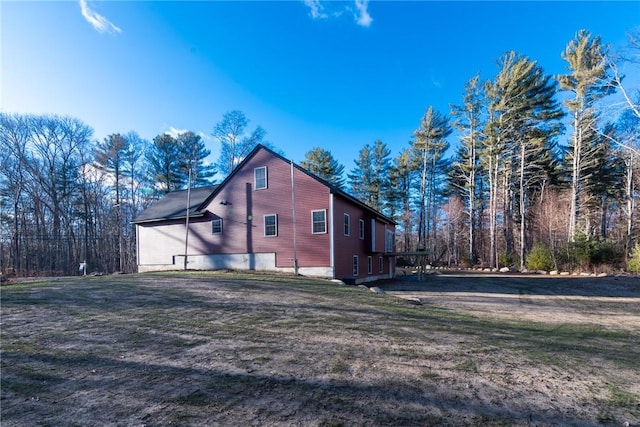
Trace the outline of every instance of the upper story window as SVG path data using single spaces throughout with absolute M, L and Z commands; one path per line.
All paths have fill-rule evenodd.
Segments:
M 211 228 L 212 234 L 222 234 L 223 229 L 222 224 L 222 219 L 213 219 L 211 223 Z
M 385 235 L 385 251 L 388 253 L 394 252 L 395 244 L 395 234 L 394 232 L 390 230 L 386 230 Z
M 316 210 L 312 212 L 312 234 L 321 234 L 327 232 L 326 210 Z
M 350 218 L 349 214 L 344 213 L 344 235 L 346 236 L 350 236 Z
M 267 168 L 265 167 L 259 167 L 254 169 L 254 187 L 256 190 L 265 189 L 267 188 Z
M 275 214 L 271 214 L 269 215 L 264 215 L 264 236 L 269 237 L 277 236 L 277 215 Z
M 365 237 L 365 223 L 363 219 L 360 219 L 359 222 L 359 237 L 360 239 L 364 239 Z

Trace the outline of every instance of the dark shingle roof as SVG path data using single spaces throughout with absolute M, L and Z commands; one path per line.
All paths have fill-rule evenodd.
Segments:
M 169 193 L 160 199 L 156 201 L 133 220 L 133 223 L 140 223 L 174 219 L 186 218 L 187 190 L 182 190 Z M 191 188 L 189 214 L 190 217 L 196 217 L 204 215 L 205 211 L 201 210 L 206 206 L 201 206 L 213 192 L 217 189 L 218 185 L 214 185 L 195 188 Z

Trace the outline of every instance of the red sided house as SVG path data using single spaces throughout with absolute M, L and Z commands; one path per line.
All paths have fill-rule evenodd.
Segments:
M 191 189 L 187 219 L 187 191 L 174 192 L 157 201 L 134 220 L 137 232 L 137 258 L 139 271 L 172 270 L 184 268 L 185 248 L 189 269 L 229 269 L 298 272 L 303 275 L 344 279 L 357 283 L 393 277 L 395 263 L 391 254 L 394 250 L 395 222 L 341 190 L 263 146 L 257 146 L 220 185 Z

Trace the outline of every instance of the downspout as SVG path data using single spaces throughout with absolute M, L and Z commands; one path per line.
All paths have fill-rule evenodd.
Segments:
M 329 207 L 329 214 L 328 216 L 331 220 L 329 225 L 330 241 L 330 267 L 332 271 L 332 278 L 336 277 L 335 265 L 334 240 L 334 195 L 330 192 Z
M 140 249 L 139 228 L 139 224 L 135 224 L 136 242 L 136 256 L 137 272 L 140 272 L 140 264 L 141 266 L 140 259 Z
M 185 243 L 184 266 L 185 272 L 188 268 L 188 249 L 189 227 L 189 219 L 191 187 L 191 166 L 189 166 L 188 177 L 187 200 L 186 212 L 185 229 Z
M 293 161 L 290 161 L 291 171 L 291 183 L 292 189 L 291 193 L 292 199 L 292 211 L 293 221 L 292 219 L 293 227 L 293 253 L 294 273 L 297 277 L 299 275 L 297 253 L 296 227 L 296 212 L 295 195 L 295 191 L 294 168 Z

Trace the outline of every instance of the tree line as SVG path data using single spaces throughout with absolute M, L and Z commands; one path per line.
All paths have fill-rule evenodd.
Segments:
M 344 167 L 336 163 L 327 150 L 316 148 L 307 154 L 306 164 L 316 173 L 339 186 L 347 186 L 352 194 L 397 221 L 397 248 L 401 253 L 424 249 L 431 263 L 458 266 L 479 266 L 491 268 L 592 270 L 599 268 L 624 268 L 638 240 L 637 208 L 638 188 L 638 150 L 640 146 L 640 93 L 625 90 L 619 64 L 639 65 L 640 42 L 637 33 L 629 34 L 630 55 L 616 57 L 599 38 L 582 29 L 567 45 L 562 55 L 567 64 L 567 74 L 551 76 L 534 60 L 511 50 L 498 59 L 498 73 L 484 82 L 479 74 L 470 78 L 465 85 L 461 102 L 453 105 L 447 114 L 428 107 L 406 148 L 393 159 L 387 145 L 378 140 L 361 148 L 346 185 L 342 177 Z M 617 91 L 623 98 L 617 117 L 612 120 L 608 99 Z M 455 135 L 456 148 L 451 154 L 450 145 L 451 135 Z M 558 143 L 563 136 L 566 144 Z
M 428 107 L 405 149 L 394 157 L 385 143 L 378 140 L 361 148 L 349 173 L 325 148 L 314 147 L 299 164 L 397 221 L 397 251 L 425 250 L 431 263 L 461 266 L 567 269 L 592 268 L 599 263 L 622 267 L 637 241 L 638 151 L 640 144 L 639 94 L 626 90 L 619 66 L 624 62 L 637 65 L 632 56 L 611 60 L 611 53 L 598 37 L 581 30 L 564 50 L 568 73 L 550 77 L 536 61 L 515 52 L 508 52 L 498 59 L 498 73 L 488 81 L 475 74 L 466 84 L 461 99 L 447 114 Z M 266 132 L 260 125 L 250 131 L 247 116 L 238 110 L 226 112 L 210 133 L 220 143 L 221 153 L 215 164 L 206 163 L 209 153 L 200 135 L 187 131 L 175 135 L 164 133 L 147 142 L 134 132 L 109 134 L 103 141 L 93 141 L 93 130 L 78 119 L 60 116 L 0 113 L 0 271 L 19 275 L 56 275 L 76 273 L 79 262 L 86 261 L 90 272 L 136 271 L 135 230 L 130 222 L 153 201 L 170 191 L 211 184 L 216 173 L 226 177 L 258 143 L 273 147 L 265 140 Z M 605 101 L 615 91 L 622 94 L 625 107 L 614 122 L 603 120 Z M 638 51 L 638 39 L 632 33 L 629 45 Z M 560 137 L 567 137 L 567 144 L 559 144 Z

